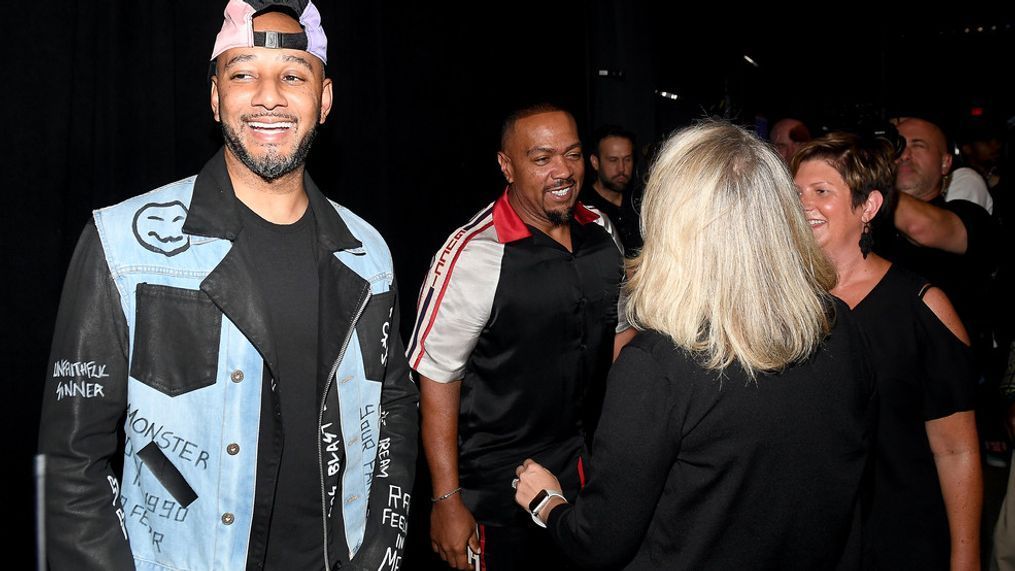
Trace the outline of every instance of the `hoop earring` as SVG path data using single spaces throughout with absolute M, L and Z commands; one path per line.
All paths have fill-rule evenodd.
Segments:
M 859 247 L 864 259 L 866 259 L 872 250 L 874 242 L 869 222 L 864 222 L 864 224 L 859 242 Z

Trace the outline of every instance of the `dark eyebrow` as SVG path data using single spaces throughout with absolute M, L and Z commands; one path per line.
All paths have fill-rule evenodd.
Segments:
M 281 60 L 285 62 L 299 64 L 307 68 L 308 70 L 313 71 L 313 69 L 309 61 L 302 57 L 295 55 L 286 54 L 281 56 Z M 232 58 L 225 64 L 224 69 L 228 69 L 231 65 L 252 61 L 258 58 L 255 54 L 241 54 Z
M 242 54 L 234 57 L 227 61 L 223 69 L 227 69 L 231 66 L 235 64 L 254 60 L 257 57 L 253 54 Z
M 535 147 L 526 152 L 527 155 L 531 155 L 537 153 L 554 153 L 555 149 L 551 147 L 542 146 L 540 147 Z M 566 153 L 574 149 L 582 147 L 580 142 L 577 142 L 570 145 L 563 150 L 562 154 Z
M 304 58 L 299 56 L 293 55 L 285 55 L 282 57 L 282 61 L 300 64 L 307 68 L 309 71 L 313 71 L 311 64 Z

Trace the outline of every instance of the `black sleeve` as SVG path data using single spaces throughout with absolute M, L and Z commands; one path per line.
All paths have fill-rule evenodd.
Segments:
M 645 535 L 680 447 L 680 420 L 675 418 L 672 385 L 649 353 L 639 347 L 627 346 L 609 374 L 601 419 L 590 452 L 588 481 L 573 505 L 558 507 L 551 512 L 548 523 L 557 544 L 568 557 L 582 567 L 613 567 L 628 561 L 635 554 Z
M 121 487 L 109 463 L 118 449 L 117 432 L 125 409 L 128 354 L 128 333 L 119 295 L 110 275 L 94 223 L 89 223 L 83 231 L 70 264 L 61 299 L 45 383 L 39 446 L 46 459 L 46 530 L 48 558 L 52 569 L 134 569 L 124 524 L 119 492 Z
M 999 239 L 998 230 L 994 221 L 986 210 L 978 204 L 966 200 L 956 199 L 945 203 L 945 208 L 958 216 L 966 230 L 967 236 L 967 247 L 964 255 L 977 270 L 992 271 L 997 260 L 998 253 L 995 249 Z
M 412 487 L 414 482 L 418 444 L 418 390 L 411 378 L 400 333 L 398 291 L 392 299 L 392 315 L 385 376 L 381 397 L 378 454 L 372 483 L 363 543 L 350 564 L 352 568 L 376 571 L 398 568 L 404 550 Z
M 976 388 L 979 375 L 972 349 L 959 340 L 920 298 L 916 299 L 917 330 L 922 351 L 925 370 L 923 392 L 923 416 L 925 421 L 941 418 L 962 411 L 974 410 L 976 406 Z

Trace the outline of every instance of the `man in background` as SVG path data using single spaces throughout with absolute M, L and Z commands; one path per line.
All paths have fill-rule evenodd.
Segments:
M 770 132 L 770 140 L 775 147 L 778 153 L 787 164 L 800 146 L 811 140 L 811 135 L 806 125 L 798 119 L 792 118 L 784 118 L 774 124 Z
M 643 243 L 640 230 L 640 218 L 638 210 L 640 196 L 633 182 L 635 140 L 633 133 L 617 126 L 607 125 L 597 130 L 593 138 L 589 161 L 595 174 L 591 184 L 586 184 L 579 197 L 582 204 L 593 207 L 608 217 L 616 229 L 627 257 L 633 257 L 640 249 Z

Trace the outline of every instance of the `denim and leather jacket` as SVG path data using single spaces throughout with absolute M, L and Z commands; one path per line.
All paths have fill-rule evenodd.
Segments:
M 258 566 L 256 554 L 263 554 L 266 527 L 255 523 L 255 503 L 271 501 L 256 484 L 259 423 L 280 423 L 278 416 L 262 417 L 261 398 L 275 398 L 263 385 L 272 378 L 273 346 L 262 303 L 252 289 L 249 270 L 232 247 L 243 228 L 221 150 L 199 174 L 96 212 L 78 244 L 65 282 L 46 382 L 40 437 L 40 450 L 47 455 L 46 499 L 48 556 L 53 568 L 102 569 L 236 569 Z M 325 198 L 306 174 L 304 185 L 317 221 L 318 266 L 320 290 L 317 395 L 318 442 L 320 490 L 321 512 L 322 568 L 343 562 L 355 569 L 397 569 L 401 560 L 417 451 L 418 391 L 410 379 L 399 334 L 396 288 L 389 251 L 379 233 L 351 212 Z M 122 478 L 117 477 L 118 454 L 123 454 Z M 346 541 L 331 541 L 339 533 Z

